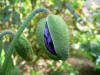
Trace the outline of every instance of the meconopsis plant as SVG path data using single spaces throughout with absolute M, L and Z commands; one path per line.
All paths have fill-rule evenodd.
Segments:
M 69 35 L 69 31 L 67 26 L 62 17 L 61 17 L 57 15 L 50 14 L 49 13 L 49 11 L 47 9 L 43 8 L 38 8 L 36 9 L 30 13 L 28 17 L 27 16 L 25 20 L 22 24 L 16 33 L 15 35 L 14 33 L 13 39 L 12 39 L 8 49 L 8 51 L 6 55 L 5 60 L 2 66 L 0 73 L 0 75 L 6 75 L 6 68 L 9 64 L 10 59 L 12 54 L 13 54 L 14 48 L 20 56 L 24 59 L 30 61 L 32 60 L 32 54 L 33 56 L 32 48 L 30 43 L 25 37 L 21 37 L 21 35 L 23 31 L 28 24 L 28 23 L 37 13 L 42 12 L 48 13 L 49 15 L 47 17 L 42 19 L 41 20 L 38 25 L 37 28 L 36 33 L 37 39 L 43 51 L 46 55 L 48 58 L 56 60 L 66 60 L 68 58 L 69 42 L 70 38 Z

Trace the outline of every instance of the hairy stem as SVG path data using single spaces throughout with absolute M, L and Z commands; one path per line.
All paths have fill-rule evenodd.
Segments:
M 8 62 L 9 62 L 9 58 L 10 58 L 13 52 L 15 45 L 15 44 L 19 38 L 25 28 L 28 24 L 28 23 L 36 14 L 40 12 L 44 12 L 48 13 L 48 10 L 44 8 L 38 8 L 36 9 L 29 14 L 29 15 L 24 21 L 18 30 L 11 43 L 10 44 L 9 49 L 8 47 L 8 52 L 6 56 L 5 60 L 2 67 L 0 75 L 5 75 L 7 65 L 9 65 Z
M 4 35 L 8 34 L 15 35 L 15 33 L 11 30 L 2 30 L 4 31 L 0 32 L 0 41 Z
M 2 47 L 2 37 L 7 34 L 15 35 L 15 33 L 11 30 L 2 30 L 4 31 L 0 32 L 0 55 L 1 57 Z
M 2 37 L 7 34 L 13 35 L 14 37 L 15 33 L 11 30 L 2 30 L 4 31 L 0 32 L 0 58 L 1 56 L 2 48 L 3 46 Z M 0 71 L 1 73 L 1 60 L 0 62 Z M 0 75 L 1 75 L 2 74 L 0 74 Z

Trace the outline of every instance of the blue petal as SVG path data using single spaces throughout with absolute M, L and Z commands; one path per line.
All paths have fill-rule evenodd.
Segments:
M 49 52 L 53 54 L 53 55 L 57 55 L 54 49 L 54 47 L 50 33 L 48 27 L 47 23 L 45 24 L 44 35 L 44 39 L 45 45 Z

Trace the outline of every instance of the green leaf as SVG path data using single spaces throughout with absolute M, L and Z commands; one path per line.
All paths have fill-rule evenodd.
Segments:
M 10 58 L 8 64 L 10 65 L 7 65 L 6 74 L 7 75 L 11 75 L 12 71 L 14 68 L 14 66 L 12 58 Z
M 13 71 L 14 66 L 12 58 L 10 58 L 8 63 L 10 64 L 8 65 L 7 66 L 6 75 L 11 75 L 12 69 Z M 2 48 L 2 41 L 0 39 L 0 54 L 1 54 Z M 2 66 L 1 61 L 0 59 L 0 69 L 2 69 L 1 66 Z M 5 49 L 8 50 L 8 48 Z M 6 56 L 6 53 L 5 54 Z M 0 55 L 0 56 L 1 56 L 1 55 Z

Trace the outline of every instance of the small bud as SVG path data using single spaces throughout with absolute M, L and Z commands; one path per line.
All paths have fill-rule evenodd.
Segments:
M 68 28 L 66 24 L 63 19 L 59 16 L 55 15 L 50 15 L 40 21 L 38 25 L 36 33 L 38 41 L 39 41 L 44 51 L 48 56 L 48 57 L 52 58 L 56 60 L 65 60 L 68 56 L 69 42 L 69 35 Z
M 32 47 L 29 41 L 24 37 L 20 37 L 15 46 L 15 49 L 16 51 L 19 55 L 20 56 L 25 60 L 30 61 L 32 60 L 33 54 Z

